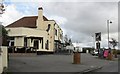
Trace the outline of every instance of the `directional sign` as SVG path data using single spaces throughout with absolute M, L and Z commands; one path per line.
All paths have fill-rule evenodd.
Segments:
M 97 33 L 95 33 L 95 37 L 96 41 L 101 41 L 101 32 Z
M 96 49 L 100 49 L 100 42 L 97 42 L 96 45 Z

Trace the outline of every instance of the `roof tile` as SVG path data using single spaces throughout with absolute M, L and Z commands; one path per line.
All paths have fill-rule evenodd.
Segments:
M 36 23 L 38 16 L 27 16 L 29 17 L 24 17 L 12 23 L 5 27 L 24 27 L 33 28 L 37 28 L 36 24 L 37 25 Z M 48 19 L 44 16 L 43 15 L 43 20 L 46 21 L 48 21 Z

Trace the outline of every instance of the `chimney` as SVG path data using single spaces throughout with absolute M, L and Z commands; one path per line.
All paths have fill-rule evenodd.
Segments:
M 37 28 L 39 29 L 43 29 L 41 27 L 43 24 L 43 9 L 44 8 L 40 7 L 38 9 L 38 15 L 37 24 Z
M 43 8 L 41 7 L 39 7 L 38 10 L 43 10 Z
M 38 18 L 43 19 L 43 9 L 44 8 L 40 7 L 38 9 Z

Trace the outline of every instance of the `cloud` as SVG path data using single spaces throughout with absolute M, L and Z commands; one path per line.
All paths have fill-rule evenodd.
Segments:
M 17 2 L 118 2 L 120 0 L 10 0 L 8 1 Z
M 103 47 L 107 46 L 107 27 L 108 29 L 107 24 L 107 20 L 111 20 L 113 23 L 108 25 L 111 25 L 109 26 L 110 30 L 110 35 L 113 35 L 116 40 L 118 36 L 117 32 L 118 34 L 118 3 L 116 2 L 77 2 L 79 3 L 73 2 L 74 3 L 68 2 L 67 3 L 61 2 L 57 2 L 55 3 L 47 3 L 43 5 L 45 12 L 45 13 L 49 13 L 50 15 L 54 15 L 55 13 L 55 15 L 63 17 L 67 19 L 67 21 L 62 28 L 64 28 L 66 30 L 66 34 L 69 34 L 67 35 L 73 38 L 71 39 L 75 42 L 76 41 L 82 42 L 82 43 L 86 42 L 86 45 L 91 45 L 90 43 L 92 40 L 91 35 L 92 35 L 97 32 L 102 32 L 102 37 L 106 38 L 104 40 L 103 38 L 102 45 Z M 106 33 L 106 36 L 103 35 L 105 35 Z
M 55 15 L 48 15 L 48 19 L 51 19 L 52 21 L 52 19 L 56 21 L 56 22 L 62 29 L 64 33 L 63 35 L 65 35 L 67 31 L 66 30 L 64 27 L 65 23 L 66 25 L 67 19 L 64 17 L 63 17 Z
M 67 21 L 68 20 L 64 17 L 58 16 L 52 15 L 54 16 L 50 16 L 49 19 L 53 19 L 60 25 L 65 24 Z
M 1 19 L 2 21 L 4 26 L 5 26 L 13 22 L 22 17 L 23 17 L 23 14 L 22 13 L 17 11 L 16 8 L 16 6 L 12 4 L 8 6 L 7 6 L 6 10 L 4 14 L 3 13 Z
M 66 34 L 70 37 L 68 38 L 72 38 L 72 41 L 75 42 L 77 41 L 81 43 L 85 46 L 92 46 L 93 44 L 93 40 L 92 35 L 93 35 L 97 32 L 101 32 L 102 34 L 102 46 L 105 47 L 107 46 L 107 20 L 110 20 L 114 23 L 110 24 L 110 35 L 116 38 L 117 40 L 118 34 L 118 3 L 116 2 L 104 2 L 108 0 L 106 0 L 102 2 L 96 2 L 99 0 L 89 0 L 92 1 L 94 2 L 87 2 L 88 0 L 86 0 L 82 2 L 76 0 L 73 2 L 70 0 L 64 0 L 67 2 L 61 2 L 58 0 L 58 2 L 57 2 L 54 0 L 52 0 L 54 2 L 47 2 L 39 0 L 30 0 L 27 2 L 28 0 L 12 0 L 13 4 L 14 5 L 8 5 L 8 9 L 7 9 L 5 14 L 3 14 L 4 18 L 4 22 L 9 23 L 14 21 L 19 18 L 23 16 L 33 15 L 37 15 L 37 8 L 42 6 L 43 7 L 43 11 L 47 18 L 48 17 L 50 19 L 54 19 L 60 26 L 63 30 L 65 35 Z M 9 18 L 9 21 L 7 21 L 5 20 Z M 18 2 L 20 1 L 21 3 Z M 13 15 L 15 14 L 16 16 Z
M 87 2 L 89 3 L 83 2 L 84 3 L 79 2 L 77 3 L 73 3 L 67 2 L 69 3 L 56 2 L 58 3 L 50 3 L 50 4 L 48 3 L 43 5 L 45 9 L 45 12 L 51 15 L 56 15 L 61 16 L 67 19 L 68 21 L 61 27 L 64 28 L 66 31 L 66 35 L 67 33 L 69 37 L 73 39 L 72 40 L 77 42 L 78 41 L 82 43 L 86 46 L 91 46 L 92 44 L 92 40 L 91 35 L 92 35 L 97 32 L 102 32 L 102 36 L 103 38 L 101 43 L 102 45 L 100 46 L 105 47 L 107 47 L 107 20 L 111 20 L 113 23 L 108 25 L 111 25 L 109 26 L 110 30 L 110 35 L 118 40 L 118 11 L 118 7 L 117 3 L 113 2 L 112 3 L 110 2 L 101 2 L 97 3 L 95 2 L 91 3 Z M 57 10 L 60 9 L 59 11 Z

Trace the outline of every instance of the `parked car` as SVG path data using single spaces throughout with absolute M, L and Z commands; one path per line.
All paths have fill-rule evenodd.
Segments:
M 98 52 L 99 51 L 95 50 L 94 51 L 90 53 L 94 56 L 98 56 Z

